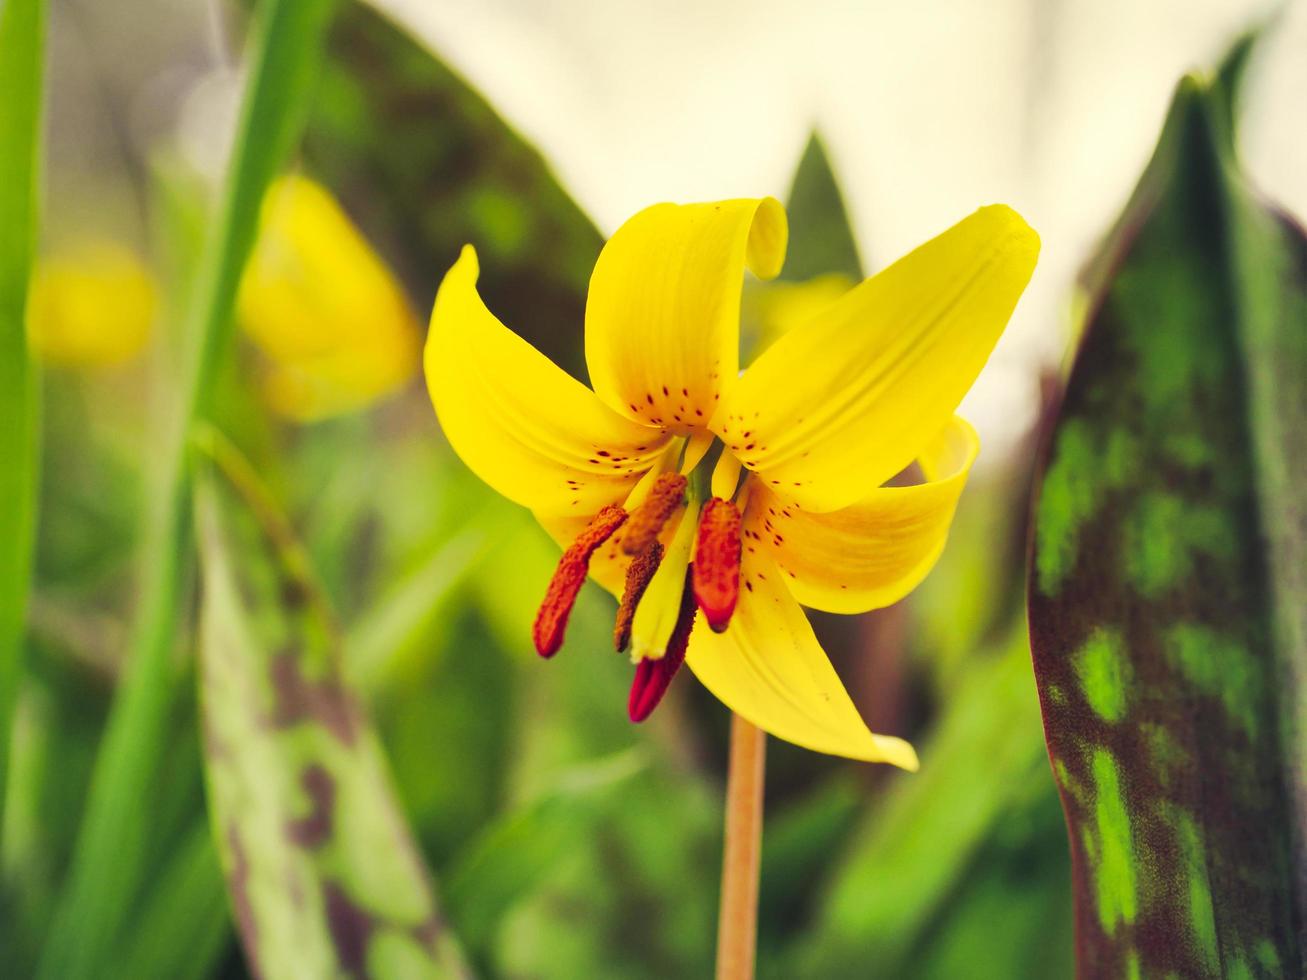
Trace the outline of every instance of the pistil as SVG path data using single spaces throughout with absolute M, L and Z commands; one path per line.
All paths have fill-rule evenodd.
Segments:
M 564 553 L 551 580 L 533 626 L 533 639 L 538 653 L 543 657 L 552 657 L 562 645 L 568 619 L 588 572 L 589 563 L 596 550 L 620 527 L 627 521 L 627 512 L 618 505 L 608 505 L 598 513 Z
M 631 634 L 631 656 L 634 661 L 663 658 L 683 606 L 683 593 L 688 590 L 686 570 L 689 565 L 694 542 L 699 510 L 698 497 L 693 495 L 678 520 L 676 533 L 667 548 L 665 555 L 638 604 L 633 618 Z

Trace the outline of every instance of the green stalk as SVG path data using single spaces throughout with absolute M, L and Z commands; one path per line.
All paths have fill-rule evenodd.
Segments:
M 8 0 L 0 5 L 0 145 L 0 751 L 0 827 L 3 823 L 14 709 L 22 669 L 26 609 L 35 537 L 38 469 L 38 381 L 27 350 L 25 320 L 28 287 L 36 237 L 45 13 L 44 0 Z
M 150 835 L 152 779 L 168 735 L 167 720 L 176 691 L 171 668 L 179 631 L 179 585 L 188 573 L 190 558 L 190 482 L 187 462 L 189 431 L 208 414 L 214 381 L 229 344 L 235 293 L 257 230 L 259 208 L 264 192 L 299 136 L 321 55 L 333 0 L 266 0 L 257 10 L 250 37 L 249 79 L 219 212 L 205 246 L 196 287 L 186 319 L 185 358 L 178 409 L 162 450 L 163 483 L 151 511 L 158 519 L 147 536 L 142 563 L 141 600 L 129 658 L 101 745 L 70 872 L 43 952 L 40 977 L 77 980 L 98 975 L 136 895 Z

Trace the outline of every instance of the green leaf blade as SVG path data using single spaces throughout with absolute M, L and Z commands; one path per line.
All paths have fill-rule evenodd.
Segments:
M 244 948 L 257 974 L 270 979 L 338 975 L 464 977 L 462 959 L 439 914 L 429 878 L 399 808 L 378 738 L 358 698 L 342 678 L 340 634 L 307 570 L 306 558 L 243 460 L 225 447 L 215 452 L 220 471 L 206 473 L 197 486 L 197 519 L 203 581 L 200 676 L 206 771 L 213 827 Z
M 0 826 L 3 822 L 14 710 L 22 667 L 26 613 L 35 539 L 38 454 L 38 381 L 29 355 L 26 336 L 26 309 L 36 233 L 44 53 L 45 7 L 43 0 L 10 0 L 0 7 L 0 140 L 0 274 L 0 453 L 5 461 L 0 467 Z
M 1305 525 L 1285 520 L 1304 511 L 1303 483 L 1267 480 L 1274 467 L 1302 470 L 1303 430 L 1284 427 L 1287 416 L 1301 419 L 1307 373 L 1307 277 L 1255 273 L 1285 266 L 1291 243 L 1262 217 L 1249 218 L 1258 230 L 1240 231 L 1240 216 L 1261 213 L 1233 169 L 1228 128 L 1229 94 L 1188 79 L 1178 92 L 1156 155 L 1096 270 L 1094 307 L 1048 447 L 1036 500 L 1029 608 L 1032 647 L 1047 740 L 1070 828 L 1080 969 L 1085 976 L 1281 977 L 1303 969 L 1297 929 L 1300 810 L 1289 792 L 1300 757 L 1283 715 L 1282 682 L 1302 673 L 1303 646 L 1285 641 L 1285 612 L 1307 595 L 1301 570 L 1287 587 L 1273 557 L 1304 558 Z M 1278 372 L 1274 382 L 1257 382 L 1258 366 Z
M 810 137 L 793 179 L 786 206 L 790 221 L 790 238 L 781 278 L 791 281 L 800 281 L 832 274 L 842 275 L 855 284 L 864 277 L 863 266 L 840 187 L 823 141 L 816 131 Z

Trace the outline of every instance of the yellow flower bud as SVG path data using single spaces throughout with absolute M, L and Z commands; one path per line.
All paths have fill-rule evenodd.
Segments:
M 126 246 L 107 240 L 89 239 L 42 258 L 35 271 L 28 303 L 27 322 L 29 343 L 36 357 L 49 364 L 85 368 L 103 367 L 123 363 L 138 354 L 148 341 L 156 308 L 156 288 L 149 271 L 140 258 Z
M 305 177 L 291 176 L 276 181 L 263 202 L 260 236 L 247 267 L 238 299 L 238 317 L 245 332 L 268 359 L 264 391 L 273 410 L 296 420 L 309 421 L 358 409 L 401 387 L 417 371 L 420 329 L 398 281 L 326 189 Z

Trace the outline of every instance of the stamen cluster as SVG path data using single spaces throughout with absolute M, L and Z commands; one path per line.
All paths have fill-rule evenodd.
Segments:
M 643 721 L 656 708 L 684 661 L 697 613 L 701 610 L 710 628 L 719 633 L 727 630 L 738 600 L 742 549 L 740 511 L 735 502 L 718 497 L 710 498 L 700 511 L 687 492 L 689 481 L 683 473 L 665 472 L 654 478 L 644 499 L 630 511 L 619 505 L 608 505 L 595 516 L 562 555 L 534 623 L 534 641 L 539 655 L 551 658 L 561 647 L 568 619 L 589 570 L 590 561 L 599 548 L 620 531 L 620 550 L 631 558 L 614 627 L 614 646 L 620 653 L 630 648 L 638 611 L 648 595 L 651 601 L 674 604 L 663 607 L 671 628 L 650 648 L 636 644 L 636 668 L 627 709 L 633 722 Z M 675 527 L 681 533 L 683 521 L 697 521 L 690 546 L 676 550 L 663 544 L 664 529 Z M 674 583 L 662 579 L 655 597 L 649 588 L 672 552 L 684 566 L 684 579 Z

